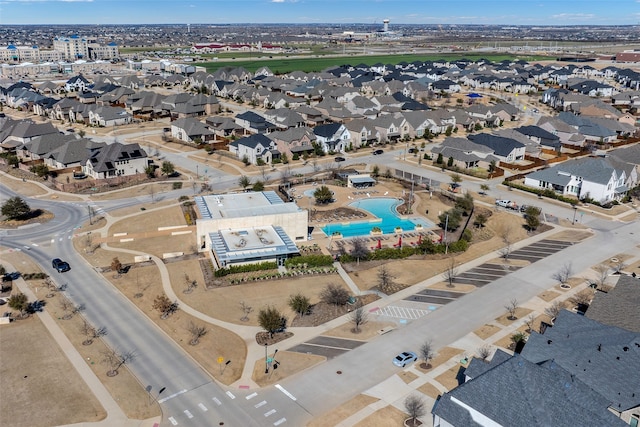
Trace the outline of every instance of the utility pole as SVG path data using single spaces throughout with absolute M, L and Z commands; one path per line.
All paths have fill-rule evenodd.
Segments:
M 444 236 L 445 250 L 445 254 L 449 253 L 448 252 L 447 234 L 448 224 L 449 214 L 446 215 L 445 225 Z

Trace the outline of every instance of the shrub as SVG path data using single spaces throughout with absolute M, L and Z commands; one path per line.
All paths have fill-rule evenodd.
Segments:
M 309 254 L 311 255 L 305 255 L 288 259 L 285 262 L 285 268 L 295 268 L 305 264 L 309 267 L 318 267 L 331 266 L 334 261 L 331 255 Z
M 250 272 L 268 270 L 277 269 L 277 262 L 263 262 L 263 263 L 240 265 L 233 265 L 223 268 L 216 270 L 214 274 L 216 278 L 217 277 L 223 277 L 230 274 Z
M 174 190 L 181 189 L 183 184 L 182 182 L 173 182 L 172 186 Z

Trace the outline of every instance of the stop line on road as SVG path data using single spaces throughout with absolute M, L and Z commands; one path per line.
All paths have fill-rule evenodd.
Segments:
M 405 319 L 410 320 L 414 320 L 422 317 L 430 313 L 433 310 L 428 310 L 405 307 L 393 305 L 389 305 L 380 308 L 371 314 L 395 318 Z

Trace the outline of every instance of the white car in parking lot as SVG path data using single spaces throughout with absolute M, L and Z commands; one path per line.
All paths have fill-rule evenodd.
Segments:
M 503 207 L 509 209 L 517 210 L 518 208 L 517 204 L 513 201 L 507 200 L 501 199 L 503 200 L 496 200 L 495 205 L 501 207 Z

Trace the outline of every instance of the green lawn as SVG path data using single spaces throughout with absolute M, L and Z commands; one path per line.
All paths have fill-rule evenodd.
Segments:
M 482 58 L 497 62 L 507 59 L 521 59 L 527 61 L 544 60 L 554 59 L 543 56 L 524 56 L 506 55 L 472 54 L 468 53 L 454 54 L 435 54 L 431 55 L 421 54 L 377 55 L 372 55 L 341 57 L 297 58 L 293 59 L 283 58 L 227 61 L 205 62 L 197 65 L 205 66 L 208 72 L 214 72 L 221 67 L 243 67 L 252 73 L 261 67 L 266 66 L 276 74 L 288 73 L 293 71 L 318 72 L 333 66 L 348 64 L 353 65 L 363 64 L 372 65 L 376 63 L 395 64 L 402 62 L 437 60 L 458 60 L 464 58 L 474 60 Z

